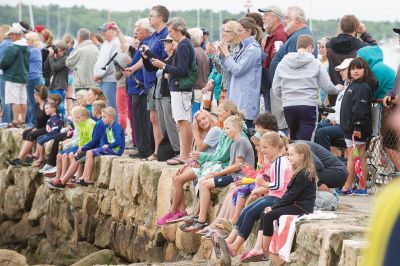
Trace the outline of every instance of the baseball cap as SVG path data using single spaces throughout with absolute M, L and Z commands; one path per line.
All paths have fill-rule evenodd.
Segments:
M 348 68 L 353 59 L 354 58 L 346 58 L 348 59 L 344 59 L 341 64 L 335 67 L 335 69 L 336 71 L 340 71 L 345 69 Z
M 34 32 L 41 33 L 45 28 L 45 26 L 43 25 L 36 25 L 34 28 Z
M 279 7 L 271 5 L 271 6 L 266 7 L 264 8 L 258 9 L 258 11 L 264 13 L 271 12 L 280 17 L 281 18 L 285 17 L 283 15 L 283 14 L 282 10 Z
M 400 28 L 393 28 L 393 30 L 395 33 L 400 34 Z
M 169 36 L 171 35 L 167 35 L 165 39 L 160 39 L 160 41 L 167 42 L 173 42 L 173 39 Z
M 9 30 L 8 31 L 5 35 L 14 34 L 22 34 L 22 30 L 21 27 L 17 24 L 19 23 L 13 23 Z

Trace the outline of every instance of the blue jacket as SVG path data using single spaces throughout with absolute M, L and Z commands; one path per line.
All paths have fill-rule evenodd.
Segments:
M 47 134 L 52 136 L 57 134 L 60 133 L 61 130 L 63 126 L 63 122 L 59 115 L 57 114 L 50 117 L 47 122 L 46 128 L 48 132 Z
M 147 89 L 143 90 L 138 88 L 138 84 L 135 81 L 130 75 L 127 79 L 127 86 L 128 88 L 127 93 L 130 95 L 135 94 L 133 95 L 138 95 L 142 94 L 146 95 L 147 93 Z M 136 51 L 133 57 L 132 58 L 132 62 L 128 65 L 130 66 L 135 65 L 141 58 L 141 53 L 138 49 Z M 143 68 L 142 68 L 132 74 L 134 77 L 141 82 L 144 82 L 143 72 Z M 152 36 L 150 36 L 146 38 L 139 44 L 142 45 L 148 45 L 150 41 L 151 37 Z
M 30 56 L 29 59 L 29 65 L 28 80 L 34 80 L 40 78 L 42 75 L 42 55 L 40 49 L 33 47 L 29 47 Z
M 96 124 L 93 130 L 92 136 L 92 140 L 83 146 L 81 149 L 82 152 L 93 149 L 98 148 L 100 143 L 106 127 L 101 118 L 98 120 L 97 120 Z
M 363 58 L 367 61 L 370 66 L 375 78 L 378 82 L 378 86 L 374 93 L 374 98 L 378 99 L 383 98 L 389 91 L 393 89 L 395 81 L 396 76 L 396 72 L 392 68 L 387 65 L 383 63 L 383 52 L 379 46 L 367 46 L 362 48 L 357 51 L 357 55 Z
M 108 129 L 112 128 L 111 129 L 113 133 L 114 137 L 114 142 L 110 143 L 109 142 L 107 137 L 106 130 L 104 130 L 100 143 L 100 147 L 101 147 L 107 144 L 109 147 L 111 149 L 119 147 L 118 151 L 114 152 L 119 156 L 122 155 L 125 149 L 125 135 L 124 131 L 120 125 L 115 121 L 111 127 L 108 126 Z M 107 126 L 105 126 L 105 129 L 107 129 Z
M 222 64 L 232 75 L 228 92 L 228 98 L 232 100 L 236 103 L 239 110 L 244 110 L 244 115 L 246 119 L 253 120 L 258 116 L 260 104 L 260 93 L 262 69 L 263 51 L 260 45 L 257 41 L 254 36 L 251 36 L 241 41 L 242 48 L 240 50 L 234 57 L 230 56 L 220 59 Z
M 273 80 L 277 66 L 281 61 L 285 55 L 291 52 L 297 52 L 297 40 L 299 36 L 304 34 L 311 35 L 314 39 L 314 55 L 317 59 L 318 51 L 317 44 L 315 41 L 315 37 L 314 35 L 308 27 L 304 27 L 294 32 L 290 35 L 289 35 L 287 40 L 279 50 L 276 54 L 274 58 L 272 59 L 269 70 L 269 76 L 270 80 Z
M 162 60 L 168 56 L 164 50 L 164 42 L 159 40 L 167 38 L 168 33 L 168 29 L 169 28 L 165 27 L 159 32 L 154 32 L 150 37 L 150 39 L 148 45 L 153 56 L 158 59 Z M 143 68 L 143 77 L 145 88 L 148 89 L 152 87 L 156 82 L 157 78 L 156 77 L 156 72 L 158 71 L 149 71 L 145 69 L 147 68 Z

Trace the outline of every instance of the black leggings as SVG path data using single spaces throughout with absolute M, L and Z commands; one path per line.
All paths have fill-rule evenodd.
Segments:
M 272 237 L 273 233 L 273 222 L 274 220 L 278 220 L 280 216 L 285 215 L 300 215 L 305 213 L 297 207 L 293 205 L 287 205 L 289 206 L 285 206 L 274 209 L 266 214 L 265 214 L 261 216 L 260 225 L 260 230 L 262 230 L 264 236 Z
M 317 173 L 318 179 L 318 186 L 322 185 L 320 184 L 324 184 L 330 188 L 338 188 L 342 187 L 345 183 L 347 179 L 347 171 L 343 171 L 340 169 L 323 169 Z
M 23 140 L 30 141 L 32 142 L 33 141 L 37 139 L 38 137 L 47 133 L 46 128 L 40 128 L 33 131 L 34 128 L 30 128 L 23 131 L 22 136 Z
M 47 164 L 51 165 L 52 166 L 56 166 L 57 156 L 59 149 L 59 143 L 62 141 L 66 140 L 68 137 L 66 132 L 64 133 L 60 133 L 56 135 L 53 141 L 52 147 L 49 155 Z

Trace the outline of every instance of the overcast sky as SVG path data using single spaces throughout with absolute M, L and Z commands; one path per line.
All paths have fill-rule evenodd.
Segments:
M 305 9 L 306 15 L 314 19 L 335 19 L 340 17 L 345 14 L 354 14 L 362 20 L 368 20 L 381 21 L 385 20 L 394 21 L 400 21 L 399 8 L 399 4 L 398 0 L 380 0 L 376 1 L 356 0 L 257 0 L 251 0 L 253 6 L 250 10 L 255 11 L 260 7 L 273 4 L 285 8 L 290 5 L 299 5 Z M 89 8 L 106 9 L 118 11 L 137 10 L 145 9 L 157 4 L 162 4 L 166 6 L 171 10 L 211 9 L 216 11 L 225 10 L 236 13 L 245 10 L 243 6 L 247 0 L 202 0 L 198 1 L 194 0 L 114 0 L 110 1 L 98 0 L 66 0 L 62 1 L 50 0 L 23 0 L 22 3 L 27 4 L 39 5 L 56 4 L 66 7 L 76 5 L 83 5 Z M 7 4 L 16 5 L 19 1 L 0 0 L 0 4 Z

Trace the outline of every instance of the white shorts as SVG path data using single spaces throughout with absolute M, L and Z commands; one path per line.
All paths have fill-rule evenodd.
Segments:
M 191 122 L 192 106 L 192 92 L 184 92 L 186 91 L 179 92 L 175 91 L 171 91 L 171 99 L 172 115 L 175 122 L 181 121 L 185 120 Z
M 8 81 L 5 81 L 5 104 L 27 104 L 27 84 L 16 83 Z
M 349 147 L 353 147 L 353 141 L 349 139 L 345 139 L 346 146 Z M 358 145 L 362 145 L 366 144 L 366 142 L 358 141 L 354 141 L 354 142 L 356 146 Z

